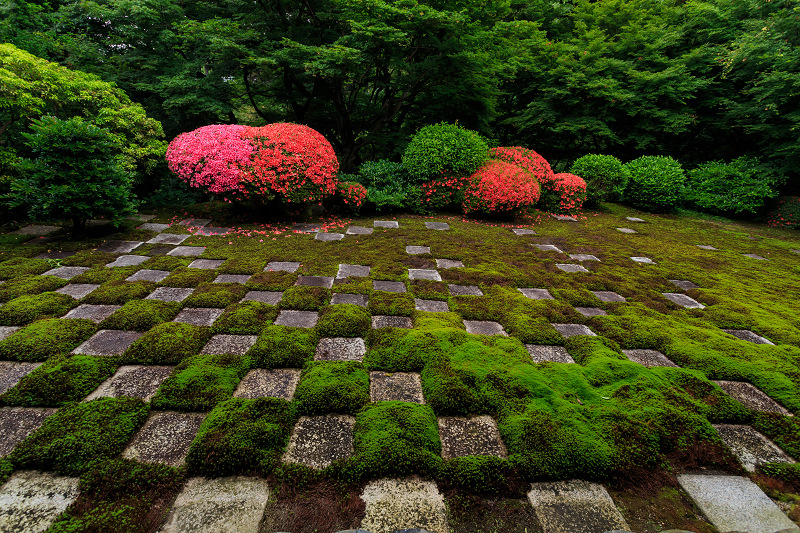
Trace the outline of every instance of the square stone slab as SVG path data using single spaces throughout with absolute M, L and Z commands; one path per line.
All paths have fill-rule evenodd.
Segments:
M 603 486 L 583 480 L 568 480 L 570 481 L 532 483 L 528 498 L 541 525 L 544 533 L 598 533 L 615 531 L 620 532 L 630 530 L 624 518 Z
M 449 224 L 445 223 L 437 222 L 425 222 L 425 225 L 427 229 L 431 229 L 443 231 L 445 230 L 449 230 L 450 228 Z
M 146 463 L 162 463 L 169 466 L 178 467 L 182 466 L 191 443 L 195 437 L 206 415 L 205 413 L 193 413 L 166 411 L 152 412 L 143 427 L 137 432 L 132 441 L 124 451 L 122 457 Z
M 631 222 L 642 223 L 646 221 L 642 219 L 637 217 L 626 217 L 626 221 L 627 220 Z
M 519 290 L 522 294 L 528 298 L 536 300 L 554 300 L 554 298 L 547 289 L 531 288 L 521 288 L 517 290 Z
M 333 277 L 316 276 L 299 276 L 296 285 L 301 286 L 310 286 L 323 287 L 331 289 L 333 285 L 334 279 Z
M 575 310 L 585 317 L 598 316 L 603 316 L 608 315 L 606 311 L 600 308 L 592 307 L 576 307 Z
M 574 216 L 564 215 L 552 214 L 552 217 L 559 221 L 566 221 L 577 222 L 577 220 Z
M 61 267 L 57 267 L 47 271 L 41 275 L 45 275 L 57 277 L 61 279 L 68 280 L 85 272 L 91 269 L 87 267 L 63 266 Z
M 315 240 L 326 242 L 336 241 L 344 239 L 344 234 L 340 233 L 317 232 L 315 236 Z
M 413 329 L 413 324 L 411 318 L 407 317 L 377 315 L 372 317 L 372 329 L 378 329 L 391 327 L 394 328 Z
M 762 344 L 775 345 L 771 341 L 749 330 L 745 330 L 723 329 L 722 331 L 742 340 L 757 344 Z
M 61 228 L 57 226 L 39 225 L 31 225 L 18 229 L 10 234 L 17 235 L 29 235 L 40 236 L 47 235 L 56 231 L 60 230 Z
M 437 268 L 447 269 L 454 268 L 463 268 L 464 266 L 463 262 L 458 260 L 442 259 L 436 259 Z
M 42 363 L 0 361 L 0 395 L 13 387 L 25 376 L 40 366 Z
M 382 291 L 386 292 L 401 293 L 406 293 L 406 287 L 403 282 L 387 281 L 373 281 L 373 289 Z
M 724 475 L 706 475 L 684 474 L 677 476 L 679 484 L 695 503 L 707 519 L 720 531 L 728 532 L 732 531 L 752 533 L 773 533 L 786 528 L 797 530 L 797 525 L 788 518 L 769 497 L 764 494 L 752 481 L 744 477 Z
M 54 408 L 36 408 L 14 407 L 4 407 L 0 409 L 0 458 L 5 456 L 11 452 L 16 446 L 35 431 L 38 430 L 46 419 L 58 410 Z M 0 513 L 0 521 L 3 517 Z
M 794 463 L 795 461 L 766 437 L 751 427 L 746 425 L 716 424 L 712 425 L 717 431 L 725 444 L 736 456 L 747 471 L 754 472 L 757 466 L 766 463 Z
M 441 277 L 437 270 L 427 269 L 408 269 L 409 279 L 414 280 L 421 280 L 442 281 Z
M 697 247 L 706 250 L 714 251 L 719 250 L 713 246 L 709 245 L 697 245 Z
M 110 268 L 119 267 L 136 266 L 151 258 L 147 256 L 131 255 L 121 255 L 114 261 L 105 265 Z
M 368 295 L 358 294 L 336 293 L 332 295 L 331 304 L 346 304 L 357 305 L 361 307 L 367 307 L 368 303 Z
M 213 336 L 201 351 L 201 354 L 221 354 L 244 355 L 255 343 L 257 339 L 257 335 L 232 335 L 220 334 Z
M 270 493 L 266 480 L 241 476 L 208 479 L 199 477 L 190 478 L 173 504 L 165 524 L 159 533 L 183 533 L 218 532 L 257 533 Z
M 231 274 L 220 274 L 214 279 L 213 283 L 233 283 L 244 284 L 252 277 L 251 275 Z
M 103 397 L 129 397 L 141 399 L 146 402 L 150 400 L 162 383 L 175 369 L 171 366 L 153 366 L 132 365 L 119 367 L 114 375 L 103 383 L 83 401 L 89 401 Z
M 350 277 L 368 277 L 370 273 L 371 268 L 368 266 L 355 265 L 347 264 L 340 264 L 336 277 L 336 279 L 342 279 Z
M 78 300 L 82 299 L 95 290 L 101 285 L 98 284 L 69 284 L 56 290 L 56 292 L 70 296 Z
M 218 268 L 225 262 L 224 260 L 202 259 L 194 259 L 188 266 L 188 268 L 192 268 L 208 270 L 214 270 Z
M 123 306 L 117 305 L 97 305 L 83 304 L 68 312 L 63 318 L 68 319 L 87 319 L 99 324 Z
M 677 367 L 677 365 L 670 360 L 663 354 L 657 350 L 647 349 L 623 349 L 622 352 L 630 361 L 640 364 L 646 367 Z
M 110 240 L 105 242 L 97 248 L 97 251 L 112 254 L 126 254 L 131 252 L 143 244 L 143 242 L 141 241 Z
M 618 302 L 626 302 L 626 298 L 613 291 L 590 291 L 600 300 L 605 303 Z
M 528 352 L 535 363 L 553 362 L 574 364 L 575 362 L 566 349 L 560 346 L 540 345 L 526 344 L 525 346 Z
M 284 399 L 288 401 L 292 399 L 295 390 L 300 378 L 301 370 L 297 369 L 252 369 L 245 376 L 239 384 L 233 396 L 238 397 L 252 399 L 264 397 L 272 397 Z
M 158 283 L 168 276 L 170 273 L 169 271 L 142 269 L 127 278 L 126 277 L 126 281 L 150 281 Z
M 8 337 L 21 328 L 17 326 L 0 326 L 0 340 L 2 340 Z
M 231 228 L 212 227 L 204 226 L 196 231 L 194 235 L 205 236 L 214 236 L 225 235 L 231 232 Z
M 533 246 L 542 251 L 551 251 L 559 253 L 565 253 L 555 245 L 545 244 L 534 244 L 531 246 Z
M 411 255 L 430 254 L 430 247 L 426 246 L 406 246 L 406 252 Z
M 355 418 L 348 415 L 326 415 L 324 416 L 301 417 L 294 428 L 286 451 L 283 457 L 283 462 L 290 463 L 299 463 L 315 469 L 325 468 L 335 461 L 348 458 L 353 452 L 353 430 L 355 423 Z
M 718 380 L 713 381 L 728 394 L 748 408 L 756 411 L 767 412 L 775 412 L 787 416 L 791 416 L 791 412 L 786 409 L 772 399 L 762 391 L 753 385 L 747 382 L 743 382 Z
M 194 288 L 159 287 L 149 295 L 145 299 L 158 300 L 172 302 L 180 302 L 186 298 L 194 292 Z
M 556 264 L 556 267 L 563 271 L 571 273 L 580 273 L 588 272 L 590 271 L 581 265 L 573 264 Z
M 297 271 L 301 264 L 298 262 L 291 262 L 273 261 L 268 263 L 264 269 L 264 271 L 283 271 L 293 273 Z
M 444 498 L 433 481 L 423 481 L 415 477 L 406 479 L 391 479 L 385 478 L 370 482 L 363 490 L 361 497 L 365 504 L 365 515 L 358 530 L 349 530 L 343 533 L 393 532 L 398 533 L 449 533 L 446 507 Z
M 758 260 L 767 260 L 766 258 L 757 254 L 747 253 L 749 254 L 741 254 L 745 257 Z
M 437 419 L 442 448 L 442 458 L 446 460 L 457 457 L 482 455 L 506 457 L 506 449 L 500 437 L 496 422 L 490 417 L 485 415 L 472 418 L 456 417 L 441 417 Z
M 64 259 L 75 255 L 75 252 L 52 251 L 54 252 L 49 252 L 40 254 L 34 257 L 40 259 Z
M 87 340 L 71 352 L 76 354 L 99 355 L 120 355 L 126 351 L 129 346 L 144 334 L 140 332 L 112 330 L 100 330 Z
M 649 258 L 641 256 L 636 256 L 638 257 L 631 257 L 629 258 L 635 262 L 643 264 L 654 264 L 656 263 Z
M 511 230 L 514 234 L 518 236 L 531 235 L 535 235 L 536 233 L 535 231 L 530 229 L 524 228 L 512 228 Z
M 630 228 L 616 228 L 619 232 L 627 234 L 633 234 L 638 233 L 637 231 Z
M 698 302 L 692 298 L 684 294 L 680 293 L 662 293 L 664 297 L 676 304 L 686 308 L 691 308 L 702 309 L 706 306 Z
M 177 223 L 180 225 L 195 227 L 203 227 L 211 223 L 213 219 L 195 218 L 188 218 Z
M 370 373 L 370 396 L 372 402 L 385 401 L 402 401 L 420 404 L 425 403 L 421 385 L 420 373 L 401 373 L 403 372 L 389 373 L 376 371 Z
M 420 311 L 429 312 L 449 312 L 449 306 L 447 302 L 443 301 L 429 300 L 419 299 L 415 299 L 415 309 Z
M 388 229 L 395 229 L 399 228 L 399 221 L 379 221 L 377 220 L 373 222 L 373 226 Z
M 179 245 L 181 244 L 192 235 L 186 234 L 174 234 L 160 233 L 146 242 L 149 244 L 160 244 Z
M 448 284 L 448 288 L 451 295 L 456 296 L 468 295 L 477 296 L 483 296 L 483 292 L 481 290 L 478 286 L 470 285 L 466 285 Z
M 366 227 L 354 226 L 349 226 L 346 231 L 346 235 L 369 235 L 373 233 L 375 229 Z
M 280 325 L 292 327 L 307 328 L 313 328 L 316 324 L 318 320 L 318 313 L 311 311 L 281 310 L 275 321 L 275 325 Z
M 496 322 L 490 321 L 469 321 L 465 320 L 464 324 L 468 333 L 480 335 L 500 335 L 507 336 L 507 333 L 503 329 L 502 325 Z
M 365 343 L 363 338 L 321 338 L 317 346 L 314 360 L 321 361 L 362 361 L 366 351 Z
M 573 336 L 584 335 L 595 336 L 597 335 L 593 332 L 587 326 L 579 324 L 552 324 L 554 328 L 566 338 L 569 338 Z
M 677 287 L 686 290 L 692 289 L 699 288 L 699 286 L 690 281 L 686 280 L 676 280 L 670 279 L 668 281 Z
M 250 291 L 243 297 L 242 301 L 256 301 L 265 303 L 271 305 L 278 305 L 278 304 L 282 298 L 283 293 L 274 291 Z
M 186 257 L 197 256 L 201 255 L 205 251 L 205 247 L 191 246 L 177 246 L 166 254 L 172 256 L 177 256 Z
M 570 259 L 578 261 L 600 261 L 596 256 L 589 254 L 569 254 Z
M 19 471 L 14 473 L 0 489 L 0 531 L 7 533 L 19 532 L 30 533 L 42 533 L 50 528 L 60 514 L 77 499 L 79 492 L 79 478 L 62 476 L 36 471 Z
M 157 215 L 153 215 L 137 213 L 137 214 L 126 216 L 125 219 L 128 220 L 140 221 L 145 222 L 153 219 Z
M 170 227 L 170 224 L 152 223 L 148 222 L 138 227 L 138 229 L 160 233 L 164 231 Z
M 317 223 L 297 223 L 299 224 L 294 224 L 291 228 L 293 232 L 308 233 L 315 233 L 320 231 L 322 226 Z
M 199 326 L 210 326 L 224 313 L 224 309 L 214 308 L 185 308 L 172 320 L 175 322 L 184 323 Z

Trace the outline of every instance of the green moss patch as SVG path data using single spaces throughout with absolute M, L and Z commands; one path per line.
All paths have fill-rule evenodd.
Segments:
M 162 323 L 173 319 L 181 309 L 181 304 L 177 302 L 168 302 L 157 300 L 135 300 L 128 302 L 100 324 L 100 329 L 113 329 L 131 331 L 146 331 Z
M 235 255 L 231 257 L 218 268 L 219 273 L 232 274 L 254 274 L 262 272 L 266 263 L 266 260 L 254 255 L 247 254 L 245 255 Z
M 358 362 L 310 362 L 306 364 L 295 392 L 295 399 L 298 403 L 298 411 L 302 414 L 343 413 L 355 413 L 370 401 L 369 388 L 369 376 L 363 365 Z
M 447 284 L 443 282 L 432 281 L 428 280 L 412 280 L 409 284 L 409 291 L 417 298 L 431 300 L 447 300 L 450 296 Z
M 121 282 L 131 275 L 135 273 L 138 267 L 107 268 L 101 266 L 89 270 L 72 278 L 69 283 L 104 284 L 111 281 Z
M 66 354 L 78 346 L 95 332 L 97 328 L 93 321 L 81 319 L 47 319 L 37 321 L 25 327 L 12 336 L 0 341 L 0 360 L 23 361 L 44 361 L 51 357 Z
M 159 284 L 163 286 L 185 288 L 192 288 L 213 281 L 216 277 L 216 271 L 212 270 L 201 269 L 182 267 L 175 269 L 163 280 Z
M 0 285 L 0 302 L 6 302 L 24 295 L 29 295 L 41 293 L 47 291 L 54 291 L 66 285 L 68 281 L 51 276 L 39 276 L 32 275 L 18 277 L 8 281 Z
M 243 285 L 232 283 L 203 283 L 197 287 L 194 291 L 184 302 L 184 307 L 197 307 L 224 308 L 242 299 L 248 291 Z
M 215 334 L 258 335 L 270 322 L 274 321 L 278 314 L 278 307 L 261 302 L 255 301 L 244 301 L 229 306 L 225 311 L 215 322 L 212 329 Z
M 369 333 L 371 326 L 371 316 L 367 310 L 357 305 L 345 304 L 337 304 L 325 308 L 320 312 L 319 319 L 316 327 L 320 337 L 364 337 Z
M 63 316 L 71 309 L 78 305 L 76 300 L 70 296 L 55 292 L 46 292 L 41 294 L 21 296 L 3 305 L 0 309 L 0 325 L 19 326 L 27 324 L 36 320 Z
M 198 353 L 208 341 L 211 336 L 210 328 L 181 323 L 169 322 L 159 325 L 148 331 L 133 343 L 122 356 L 124 363 L 166 365 L 179 363 L 184 359 Z
M 291 287 L 297 282 L 298 274 L 281 271 L 267 271 L 256 273 L 247 281 L 246 286 L 251 290 L 274 291 L 283 291 Z
M 185 268 L 189 263 L 189 259 L 170 256 L 154 256 L 156 257 L 151 257 L 141 264 L 140 267 L 144 269 L 168 271 L 172 272 L 180 268 Z
M 305 363 L 314 357 L 319 337 L 314 329 L 296 328 L 274 325 L 264 328 L 255 344 L 247 354 L 253 359 L 253 366 L 259 368 L 302 368 Z
M 86 297 L 82 302 L 93 304 L 122 305 L 132 300 L 145 298 L 148 295 L 156 288 L 156 284 L 148 281 L 140 281 L 128 282 L 119 280 L 105 283 Z
M 43 259 L 25 258 L 19 257 L 0 262 L 0 280 L 6 280 L 25 275 L 36 275 L 41 274 L 55 267 L 57 263 Z
M 374 291 L 370 297 L 368 305 L 369 312 L 374 315 L 411 316 L 415 309 L 415 304 L 413 296 L 407 293 L 393 293 L 381 291 Z
M 302 286 L 294 286 L 287 289 L 283 294 L 280 304 L 281 308 L 288 309 L 310 311 L 316 311 L 320 309 L 329 302 L 331 295 L 331 291 L 324 287 Z

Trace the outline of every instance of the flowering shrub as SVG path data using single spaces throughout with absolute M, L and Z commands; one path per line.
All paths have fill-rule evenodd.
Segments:
M 554 174 L 548 162 L 540 155 L 535 151 L 522 147 L 499 147 L 489 150 L 489 156 L 493 159 L 498 159 L 517 166 L 531 173 L 536 179 L 543 189 L 549 189 L 553 181 Z
M 336 189 L 337 195 L 339 195 L 345 205 L 356 208 L 361 206 L 367 195 L 367 190 L 362 184 L 351 182 L 341 182 L 337 184 Z
M 432 180 L 421 185 L 421 200 L 423 205 L 427 208 L 427 212 L 444 209 L 449 206 L 462 205 L 464 200 L 464 191 L 468 186 L 471 179 L 467 176 L 450 176 Z
M 501 160 L 489 160 L 472 175 L 465 193 L 463 207 L 465 213 L 478 212 L 506 212 L 533 205 L 539 200 L 540 192 L 539 184 L 532 173 L 520 167 Z
M 540 206 L 544 209 L 551 212 L 570 213 L 574 212 L 581 208 L 586 198 L 586 182 L 580 177 L 573 174 L 565 173 L 554 174 L 553 180 L 550 183 L 548 188 L 543 189 L 540 202 Z
M 780 199 L 777 206 L 769 216 L 768 225 L 774 227 L 780 227 L 792 229 L 800 229 L 800 197 L 796 196 L 788 196 Z

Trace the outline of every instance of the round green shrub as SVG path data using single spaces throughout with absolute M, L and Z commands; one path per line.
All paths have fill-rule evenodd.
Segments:
M 587 201 L 594 203 L 605 201 L 614 201 L 622 199 L 629 179 L 628 171 L 619 159 L 611 155 L 589 154 L 577 159 L 568 171 L 583 178 L 587 185 Z
M 447 175 L 466 176 L 475 172 L 482 163 L 488 159 L 488 145 L 477 133 L 454 124 L 441 123 L 423 127 L 413 136 L 402 157 L 402 163 L 413 181 L 422 182 Z
M 778 193 L 776 187 L 778 180 L 776 175 L 756 158 L 744 156 L 727 163 L 716 161 L 709 161 L 690 171 L 685 196 L 686 201 L 702 211 L 725 214 L 755 214 L 763 207 L 767 199 L 776 197 Z
M 625 195 L 626 200 L 635 207 L 652 212 L 663 212 L 672 210 L 678 205 L 682 198 L 684 185 L 686 178 L 681 164 L 670 156 L 643 156 L 624 165 L 629 173 L 629 180 Z

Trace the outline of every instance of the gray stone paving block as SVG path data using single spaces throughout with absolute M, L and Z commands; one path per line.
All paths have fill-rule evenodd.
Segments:
M 15 332 L 21 328 L 17 326 L 0 326 L 0 340 L 2 340 L 8 337 Z
M 600 261 L 596 256 L 589 254 L 571 254 L 569 255 L 570 259 L 578 261 Z
M 401 531 L 405 528 L 413 527 L 407 533 L 449 533 L 446 508 L 444 498 L 439 492 L 435 482 L 411 478 L 407 479 L 381 479 L 373 481 L 366 485 L 360 497 L 365 503 L 365 515 L 359 527 L 374 533 L 384 533 Z
M 112 330 L 100 330 L 71 352 L 77 354 L 96 355 L 121 355 L 135 341 L 144 334 L 140 332 Z
M 158 233 L 163 232 L 171 226 L 170 224 L 152 223 L 148 222 L 139 226 L 138 229 L 142 230 L 151 231 Z
M 192 235 L 186 234 L 174 234 L 160 233 L 146 242 L 149 244 L 160 244 L 179 245 Z
M 619 232 L 627 234 L 633 234 L 638 233 L 636 230 L 629 228 L 616 228 Z
M 471 321 L 465 320 L 464 324 L 468 333 L 482 335 L 500 335 L 507 336 L 507 333 L 503 329 L 502 325 L 496 322 L 490 321 Z
M 406 252 L 411 255 L 430 254 L 430 247 L 426 246 L 406 246 Z
M 146 299 L 174 302 L 180 302 L 186 298 L 194 292 L 194 288 L 158 287 L 151 294 L 146 297 Z
M 713 426 L 717 431 L 725 444 L 734 454 L 747 471 L 754 472 L 757 466 L 766 463 L 794 463 L 795 461 L 766 437 L 748 425 L 715 424 Z
M 373 222 L 373 226 L 388 229 L 395 229 L 399 228 L 399 221 L 381 221 L 377 220 Z
M 638 217 L 626 217 L 626 221 L 627 220 L 631 222 L 635 222 L 640 223 L 645 222 L 644 220 Z
M 438 281 L 442 281 L 441 277 L 437 270 L 427 269 L 409 269 L 408 272 L 410 280 L 423 280 Z
M 300 266 L 300 262 L 291 262 L 273 261 L 268 263 L 264 270 L 265 271 L 283 271 L 291 273 L 295 273 Z
M 357 305 L 361 307 L 367 307 L 368 303 L 368 295 L 358 294 L 336 293 L 332 295 L 331 304 L 346 304 Z
M 127 216 L 124 218 L 127 220 L 131 220 L 145 222 L 151 220 L 156 217 L 156 215 L 148 214 L 144 214 L 138 213 L 133 215 Z
M 479 455 L 506 457 L 506 450 L 499 433 L 495 419 L 485 415 L 471 418 L 457 417 L 441 417 L 437 419 L 442 448 L 442 458 L 446 460 L 452 458 Z
M 194 259 L 188 266 L 188 268 L 192 268 L 208 270 L 214 270 L 218 268 L 225 262 L 224 260 L 202 259 Z
M 444 259 L 436 259 L 437 268 L 445 269 L 456 268 L 463 268 L 464 266 L 463 262 L 458 260 Z
M 233 396 L 238 397 L 252 399 L 264 397 L 272 397 L 284 399 L 288 401 L 292 399 L 295 390 L 301 375 L 301 370 L 297 369 L 263 369 L 257 368 L 249 371 L 239 384 Z
M 275 321 L 275 325 L 279 325 L 304 328 L 313 328 L 316 324 L 319 316 L 317 312 L 308 311 L 286 310 L 281 310 Z
M 87 319 L 99 324 L 101 322 L 123 306 L 117 305 L 97 305 L 83 304 L 69 311 L 63 318 L 68 319 Z
M 518 290 L 525 296 L 530 299 L 539 300 L 545 299 L 550 300 L 554 300 L 554 298 L 547 289 L 531 288 L 519 288 Z
M 296 285 L 301 286 L 308 286 L 323 287 L 331 289 L 333 285 L 334 279 L 333 277 L 318 276 L 299 276 Z
M 373 289 L 382 291 L 386 292 L 401 293 L 406 293 L 406 287 L 403 282 L 389 281 L 381 281 L 377 280 L 373 282 Z
M 97 248 L 97 251 L 112 254 L 126 254 L 131 252 L 143 244 L 142 241 L 109 240 L 105 242 Z
M 345 459 L 353 453 L 353 428 L 355 424 L 355 418 L 348 415 L 325 415 L 323 416 L 301 417 L 294 428 L 286 451 L 283 457 L 283 463 L 299 463 L 315 469 L 321 469 L 326 467 L 336 460 Z
M 800 254 L 800 249 L 796 250 L 790 250 L 794 253 Z
M 449 306 L 447 302 L 443 301 L 431 300 L 419 299 L 415 299 L 415 309 L 420 311 L 429 312 L 449 312 Z
M 78 300 L 82 299 L 95 290 L 101 285 L 98 284 L 69 284 L 56 290 L 56 292 L 70 296 Z
M 450 228 L 449 224 L 445 223 L 437 222 L 429 222 L 431 221 L 425 222 L 426 229 L 441 230 L 439 231 L 449 230 Z
M 643 264 L 655 264 L 655 262 L 650 259 L 651 258 L 640 256 L 634 256 L 636 257 L 631 257 L 629 258 L 635 262 Z
M 677 476 L 679 484 L 700 509 L 703 514 L 718 530 L 726 532 L 737 531 L 752 533 L 774 533 L 782 528 L 797 527 L 758 486 L 746 478 L 737 476 L 684 474 Z
M 757 254 L 749 253 L 747 254 L 741 254 L 745 257 L 746 257 L 757 260 L 767 260 L 766 258 Z
M 608 315 L 606 311 L 600 308 L 592 307 L 576 307 L 575 310 L 582 315 L 586 317 L 597 316 L 603 316 Z
M 142 269 L 127 278 L 126 277 L 126 281 L 150 281 L 158 283 L 168 276 L 170 273 L 169 271 L 155 270 L 146 269 Z
M 51 251 L 53 252 L 48 252 L 37 255 L 35 258 L 42 259 L 53 259 L 57 260 L 60 259 L 64 259 L 73 256 L 77 252 Z
M 242 301 L 256 301 L 266 303 L 270 305 L 278 305 L 278 304 L 282 298 L 283 293 L 275 291 L 250 291 L 243 297 Z
M 763 412 L 774 412 L 789 416 L 792 413 L 773 400 L 765 393 L 753 385 L 747 382 L 742 382 L 722 380 L 713 381 L 729 395 L 750 409 Z
M 136 266 L 144 262 L 151 257 L 146 256 L 132 255 L 121 255 L 114 261 L 105 265 L 110 268 L 117 267 L 121 267 Z
M 559 253 L 564 253 L 561 249 L 554 245 L 548 244 L 533 244 L 531 245 L 535 247 L 541 251 L 551 251 Z
M 587 326 L 580 324 L 552 324 L 554 328 L 566 338 L 569 338 L 573 336 L 582 335 L 596 336 L 596 334 L 590 330 Z
M 533 361 L 537 363 L 551 362 L 568 363 L 574 364 L 575 362 L 566 349 L 560 346 L 540 345 L 526 344 L 525 346 Z
M 63 266 L 61 267 L 57 267 L 47 271 L 42 274 L 43 275 L 53 276 L 61 279 L 68 280 L 85 272 L 91 269 L 87 267 Z
M 563 271 L 571 273 L 583 273 L 590 271 L 581 265 L 573 264 L 556 264 L 556 267 Z
M 747 330 L 721 329 L 723 331 L 741 340 L 742 340 L 757 344 L 761 344 L 774 345 L 771 341 L 751 331 Z
M 680 293 L 662 293 L 664 297 L 676 304 L 686 308 L 699 309 L 705 308 L 705 306 L 687 295 Z
M 33 363 L 29 362 L 22 362 L 0 361 L 0 394 L 1 394 L 12 388 L 25 376 L 40 366 L 43 363 L 37 362 Z
M 699 288 L 699 286 L 688 280 L 676 280 L 670 279 L 668 281 L 677 287 L 686 290 L 692 289 Z
M 163 382 L 174 370 L 173 366 L 127 365 L 118 368 L 115 374 L 104 382 L 83 401 L 89 401 L 103 397 L 127 397 L 138 398 L 144 401 L 149 401 Z
M 314 360 L 321 361 L 362 361 L 366 351 L 366 346 L 363 338 L 321 338 L 317 346 Z
M 705 250 L 714 251 L 719 250 L 713 246 L 709 245 L 697 245 L 697 247 Z
M 224 313 L 224 309 L 214 308 L 185 308 L 172 320 L 175 322 L 184 323 L 199 326 L 210 326 Z
M 212 222 L 212 219 L 196 218 L 187 218 L 177 223 L 180 225 L 195 227 L 202 227 L 206 226 Z
M 344 234 L 340 233 L 318 232 L 315 236 L 315 240 L 326 242 L 329 242 L 341 240 L 344 238 Z
M 196 231 L 194 235 L 205 236 L 218 236 L 225 235 L 231 232 L 232 230 L 231 228 L 213 227 L 204 226 Z
M 62 228 L 57 226 L 39 225 L 30 225 L 10 233 L 13 235 L 24 235 L 43 236 L 57 231 Z
M 259 525 L 267 505 L 270 493 L 267 483 L 264 479 L 236 476 L 210 479 L 199 477 L 190 478 L 173 504 L 161 533 L 216 533 L 221 532 L 258 533 Z
M 122 457 L 146 463 L 161 463 L 178 468 L 183 464 L 190 445 L 205 417 L 205 413 L 195 413 L 162 411 L 152 412 L 143 427 L 139 430 L 123 453 Z
M 551 216 L 557 220 L 560 221 L 566 221 L 577 222 L 577 220 L 574 216 L 566 215 L 552 214 Z
M 220 274 L 214 279 L 213 283 L 233 283 L 244 284 L 253 276 L 244 274 Z
M 483 292 L 481 290 L 478 286 L 470 285 L 466 285 L 448 284 L 448 288 L 451 295 L 456 296 L 472 295 L 473 296 L 483 296 Z
M 413 329 L 413 321 L 408 317 L 377 315 L 376 315 L 372 317 L 372 329 L 378 329 L 391 327 L 394 328 Z
M 305 233 L 315 233 L 320 231 L 322 227 L 321 224 L 315 223 L 299 223 L 293 225 L 291 229 L 296 232 Z
M 366 227 L 354 226 L 349 226 L 346 231 L 346 235 L 369 235 L 373 233 L 375 229 Z
M 670 360 L 663 354 L 657 350 L 647 349 L 623 349 L 622 352 L 629 360 L 640 364 L 646 367 L 677 367 L 677 365 Z
M 336 277 L 338 279 L 342 279 L 350 277 L 369 277 L 371 268 L 368 266 L 355 265 L 347 264 L 340 264 L 338 270 Z
M 219 334 L 212 337 L 200 352 L 202 354 L 223 354 L 244 355 L 255 343 L 258 337 L 257 335 L 235 335 Z
M 16 446 L 35 431 L 38 430 L 46 419 L 58 410 L 54 408 L 0 407 L 0 457 L 3 457 L 10 453 Z
M 606 490 L 600 485 L 581 480 L 568 480 L 570 481 L 532 483 L 528 498 L 541 525 L 544 533 L 601 533 L 612 530 L 629 530 L 629 527 Z
M 511 230 L 514 234 L 518 236 L 531 235 L 535 235 L 536 233 L 535 231 L 530 229 L 524 228 L 512 228 Z
M 41 533 L 47 530 L 55 521 L 79 495 L 79 478 L 75 477 L 57 476 L 50 473 L 34 471 L 19 471 L 14 473 L 0 489 L 0 530 L 4 533 Z
M 626 298 L 613 291 L 590 291 L 600 300 L 605 303 L 618 302 L 626 302 Z
M 205 251 L 205 247 L 191 246 L 177 246 L 165 255 L 173 256 L 186 257 L 199 256 Z
M 420 404 L 425 404 L 422 390 L 420 374 L 416 373 L 405 373 L 401 372 L 389 373 L 378 371 L 370 372 L 370 396 L 372 402 L 385 401 L 402 401 Z

